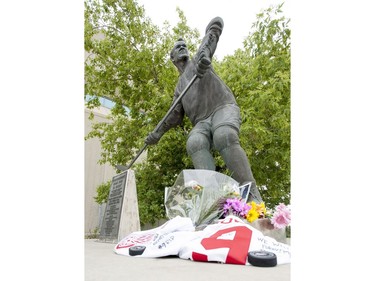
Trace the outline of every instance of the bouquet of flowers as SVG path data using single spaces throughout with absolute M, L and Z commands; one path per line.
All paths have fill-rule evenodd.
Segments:
M 275 229 L 280 229 L 289 225 L 291 220 L 289 208 L 282 203 L 278 205 L 274 211 L 267 211 L 264 202 L 258 204 L 254 202 L 246 203 L 250 188 L 250 184 L 239 187 L 237 182 L 233 179 L 223 174 L 214 171 L 193 169 L 195 170 L 183 170 L 177 178 L 175 184 L 171 187 L 165 189 L 165 204 L 167 216 L 171 219 L 177 216 L 186 217 L 190 217 L 196 227 L 202 227 L 214 222 L 215 220 L 222 219 L 229 215 L 234 215 L 251 223 L 260 218 L 269 218 Z
M 270 218 L 270 220 L 275 229 L 281 229 L 289 225 L 291 221 L 291 213 L 289 208 L 283 202 L 276 206 L 275 211 L 267 211 L 264 202 L 258 204 L 253 201 L 250 203 L 245 203 L 243 199 L 238 197 L 236 198 L 230 198 L 225 200 L 223 207 L 222 207 L 224 211 L 223 216 L 231 215 L 235 215 L 246 220 L 251 223 L 260 218 Z
M 165 189 L 165 204 L 167 217 L 171 219 L 177 216 L 187 217 L 191 218 L 195 226 L 205 226 L 222 217 L 224 211 L 222 207 L 226 199 L 235 197 L 239 195 L 238 183 L 230 177 L 214 171 L 206 170 L 193 169 L 191 170 L 183 170 L 178 176 L 173 186 Z

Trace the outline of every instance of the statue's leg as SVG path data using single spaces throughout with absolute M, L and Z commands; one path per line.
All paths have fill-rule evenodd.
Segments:
M 219 151 L 228 169 L 232 173 L 232 177 L 241 185 L 251 182 L 250 194 L 248 198 L 248 202 L 254 201 L 260 203 L 262 199 L 256 184 L 246 153 L 240 145 L 239 136 L 240 125 L 241 125 L 240 111 L 238 106 L 230 104 L 219 109 L 215 113 L 212 118 L 213 144 L 215 149 Z
M 219 151 L 227 167 L 231 172 L 233 178 L 241 184 L 251 181 L 255 181 L 252 173 L 248 159 L 245 152 L 240 145 L 238 136 L 237 131 L 233 128 L 229 126 L 221 126 L 216 129 L 213 136 L 213 140 L 215 148 Z
M 213 140 L 215 148 L 219 151 L 228 169 L 232 173 L 232 177 L 242 185 L 251 182 L 250 194 L 248 198 L 248 202 L 254 201 L 258 203 L 262 202 L 262 198 L 256 185 L 256 182 L 253 176 L 249 161 L 245 152 L 240 145 L 238 133 L 236 129 L 230 126 L 219 126 L 214 132 L 213 136 Z
M 186 144 L 188 155 L 192 158 L 193 164 L 195 169 L 215 170 L 216 166 L 215 167 L 215 162 L 210 150 L 211 148 L 211 143 L 210 139 L 204 131 L 200 130 L 196 130 L 192 129 L 194 130 L 190 133 Z

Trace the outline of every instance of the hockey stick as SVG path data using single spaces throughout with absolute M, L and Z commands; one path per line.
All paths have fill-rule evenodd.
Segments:
M 159 123 L 153 131 L 153 132 L 157 132 L 160 128 L 164 122 L 169 116 L 174 109 L 181 100 L 198 77 L 196 74 L 195 74 L 189 83 L 182 92 L 172 105 L 161 121 Z M 123 171 L 130 169 L 130 168 L 139 157 L 146 148 L 149 145 L 145 144 L 139 151 L 133 159 L 127 166 L 121 165 L 116 165 L 116 169 Z

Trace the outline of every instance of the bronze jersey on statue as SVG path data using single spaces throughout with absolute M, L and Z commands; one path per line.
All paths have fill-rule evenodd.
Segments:
M 230 89 L 226 85 L 216 74 L 212 68 L 210 67 L 202 78 L 196 81 L 191 87 L 186 95 L 182 99 L 182 106 L 185 113 L 192 123 L 194 125 L 200 121 L 203 120 L 209 116 L 217 109 L 228 104 L 236 104 L 234 96 Z M 189 61 L 188 62 L 185 70 L 180 77 L 175 92 L 175 99 L 177 98 L 195 74 L 196 64 L 195 60 Z

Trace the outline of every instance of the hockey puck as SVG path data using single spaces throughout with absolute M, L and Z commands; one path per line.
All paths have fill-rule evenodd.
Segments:
M 132 256 L 142 255 L 146 248 L 145 246 L 134 246 L 129 248 L 129 255 Z
M 266 251 L 250 251 L 248 254 L 248 261 L 251 265 L 261 267 L 272 267 L 277 265 L 277 257 L 274 253 Z

